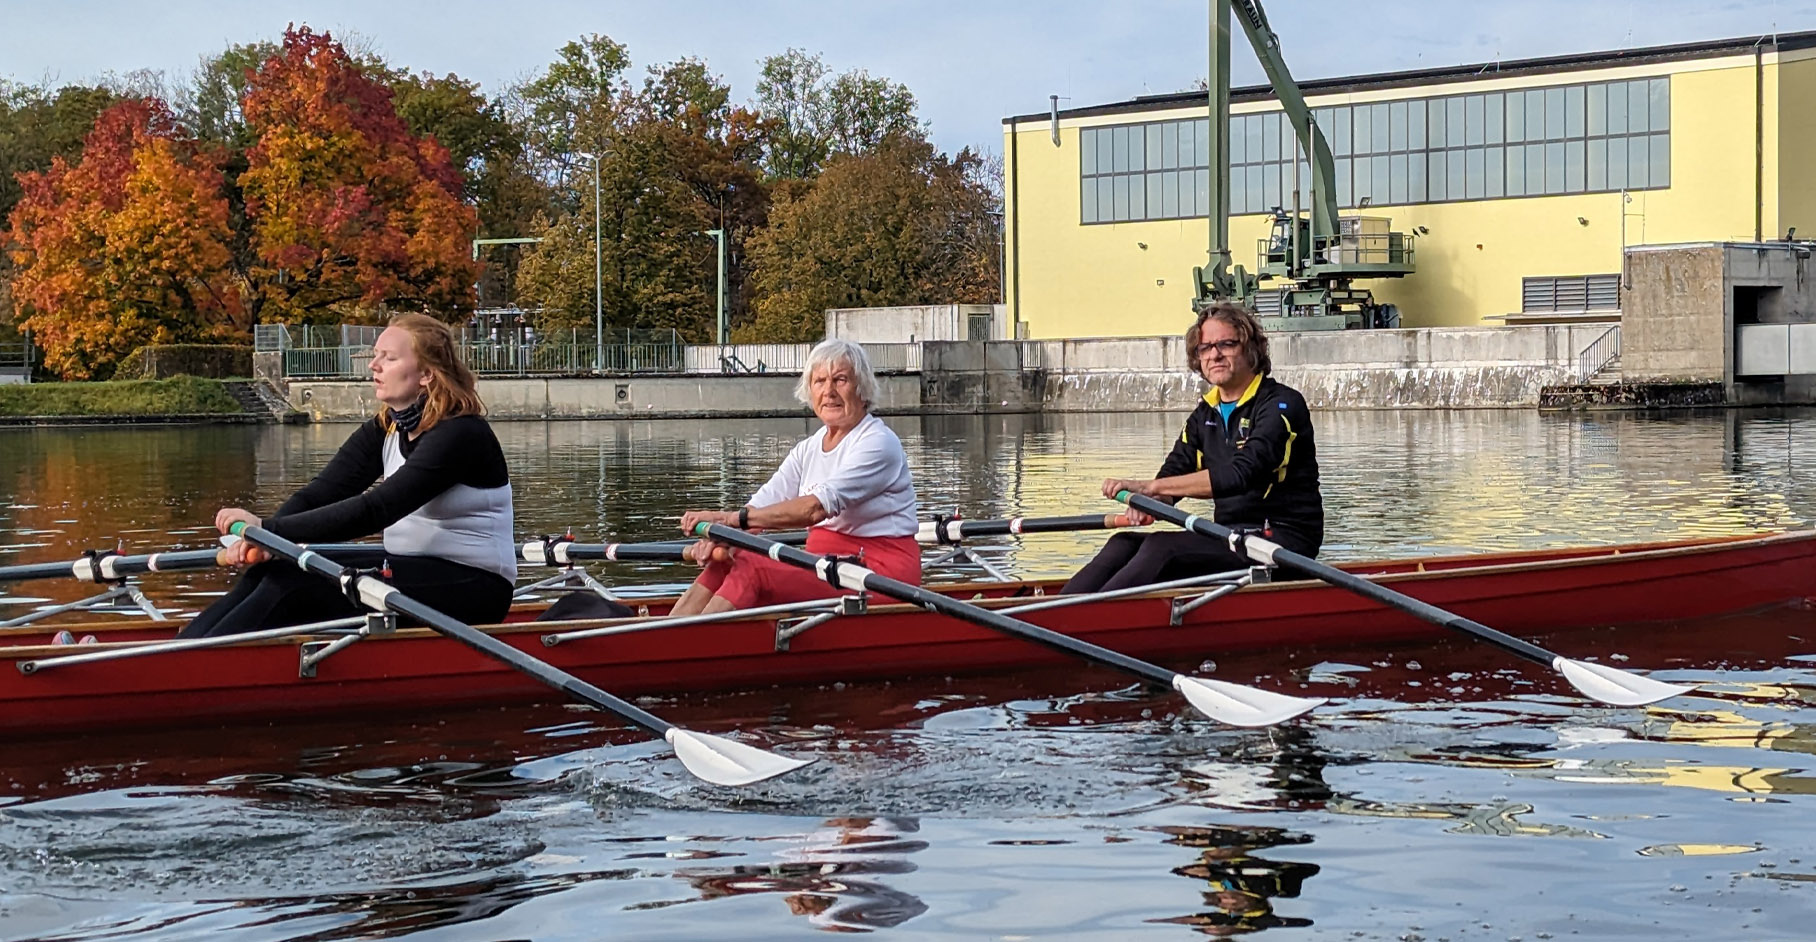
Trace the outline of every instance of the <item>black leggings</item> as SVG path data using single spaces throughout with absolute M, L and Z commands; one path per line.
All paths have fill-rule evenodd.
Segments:
M 1192 532 L 1173 531 L 1148 533 L 1118 533 L 1112 536 L 1100 552 L 1061 589 L 1062 595 L 1114 590 L 1234 570 L 1245 570 L 1254 563 L 1231 552 L 1225 543 Z M 1316 556 L 1317 547 L 1277 531 L 1273 540 L 1286 548 L 1307 556 Z
M 361 614 L 366 610 L 345 598 L 338 583 L 301 569 L 290 561 L 276 559 L 250 567 L 230 591 L 197 615 L 179 634 L 179 638 L 203 638 L 343 618 Z M 471 623 L 494 623 L 502 620 L 510 608 L 513 585 L 498 574 L 433 557 L 388 556 L 382 552 L 337 553 L 333 560 L 343 565 L 369 567 L 388 559 L 393 576 L 387 581 L 403 593 L 457 619 Z

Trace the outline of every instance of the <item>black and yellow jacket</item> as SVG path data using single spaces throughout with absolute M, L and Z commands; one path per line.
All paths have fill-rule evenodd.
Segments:
M 1217 405 L 1218 391 L 1213 386 L 1190 415 L 1180 436 L 1156 477 L 1178 476 L 1198 470 L 1208 471 L 1215 505 L 1214 520 L 1226 526 L 1266 524 L 1275 530 L 1275 541 L 1311 556 L 1322 542 L 1324 519 L 1313 431 L 1307 405 L 1299 392 L 1264 376 L 1257 376 L 1239 399 L 1226 425 Z

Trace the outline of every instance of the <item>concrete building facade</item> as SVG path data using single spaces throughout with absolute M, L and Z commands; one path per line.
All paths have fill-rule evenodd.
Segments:
M 1417 273 L 1402 279 L 1365 282 L 1412 327 L 1477 327 L 1527 320 L 1616 320 L 1624 249 L 1647 244 L 1776 240 L 1797 229 L 1805 239 L 1816 234 L 1816 111 L 1816 32 L 1301 82 L 1336 158 L 1338 202 L 1345 215 L 1389 216 L 1394 230 L 1416 234 Z M 1189 316 L 1193 267 L 1207 262 L 1205 104 L 1201 93 L 1180 93 L 1005 119 L 1005 253 L 1008 318 L 1035 338 L 1176 334 Z M 1238 88 L 1232 97 L 1230 242 L 1235 261 L 1254 271 L 1257 244 L 1269 234 L 1273 207 L 1293 207 L 1295 141 L 1270 88 Z M 1297 179 L 1311 179 L 1302 160 Z

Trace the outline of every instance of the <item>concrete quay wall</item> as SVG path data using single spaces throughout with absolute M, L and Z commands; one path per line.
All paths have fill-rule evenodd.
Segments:
M 1579 354 L 1607 330 L 1607 325 L 1549 325 L 1496 328 L 1449 328 L 1281 333 L 1269 337 L 1276 378 L 1301 390 L 1314 408 L 1495 408 L 1537 406 L 1542 388 L 1575 381 Z M 1190 408 L 1201 395 L 1202 383 L 1188 371 L 1183 337 L 1153 337 L 1051 341 L 927 343 L 923 352 L 922 403 L 927 412 L 1026 412 L 1175 411 Z
M 591 378 L 481 378 L 478 390 L 491 418 L 505 420 L 592 419 L 620 418 L 761 417 L 808 415 L 808 410 L 793 397 L 798 376 L 737 374 L 722 376 L 646 376 Z M 287 395 L 292 404 L 318 422 L 359 421 L 373 414 L 374 406 L 370 382 L 292 380 Z M 920 411 L 920 380 L 917 375 L 879 375 L 882 397 L 876 411 L 883 413 L 910 413 Z
M 1499 408 L 1538 406 L 1541 388 L 1575 381 L 1578 355 L 1607 329 L 1605 325 L 1538 326 L 1281 333 L 1269 338 L 1276 377 L 1300 389 L 1315 408 Z M 929 341 L 921 347 L 921 372 L 881 374 L 882 413 L 967 414 L 972 413 L 1178 411 L 1190 409 L 1202 393 L 1202 382 L 1187 372 L 1184 338 L 1175 336 L 1038 341 Z M 509 420 L 805 415 L 807 410 L 794 400 L 795 374 L 704 374 L 588 378 L 532 377 L 482 378 L 479 389 L 492 417 Z M 298 380 L 288 382 L 288 401 L 316 421 L 356 421 L 372 413 L 369 382 Z

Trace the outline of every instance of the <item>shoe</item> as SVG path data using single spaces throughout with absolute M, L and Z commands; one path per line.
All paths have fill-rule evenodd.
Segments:
M 79 645 L 92 645 L 98 643 L 97 637 L 91 634 L 88 634 L 81 637 L 77 643 Z
M 53 645 L 72 645 L 76 643 L 75 638 L 71 632 L 67 630 L 60 630 L 54 634 L 50 643 Z

